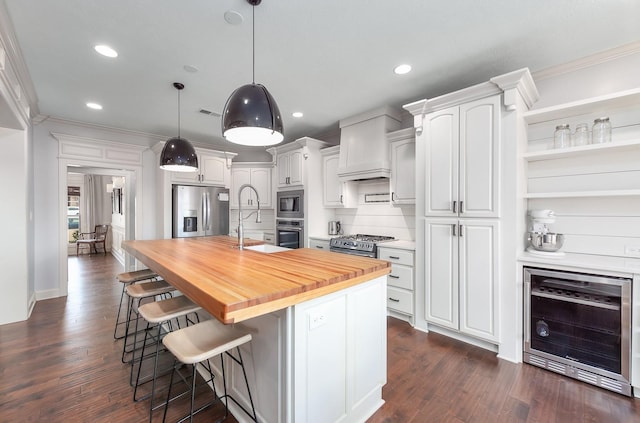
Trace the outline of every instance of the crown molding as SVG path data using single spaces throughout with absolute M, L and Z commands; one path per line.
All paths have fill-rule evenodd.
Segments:
M 6 57 L 4 67 L 8 65 L 11 69 L 11 74 L 16 78 L 20 88 L 20 94 L 25 97 L 26 102 L 32 116 L 39 114 L 38 107 L 38 98 L 23 55 L 16 37 L 13 25 L 10 19 L 8 10 L 4 1 L 0 1 L 0 50 L 3 50 Z
M 533 79 L 538 81 L 558 76 L 611 61 L 627 56 L 640 53 L 640 41 L 637 41 L 597 53 L 595 54 L 541 70 L 532 73 Z

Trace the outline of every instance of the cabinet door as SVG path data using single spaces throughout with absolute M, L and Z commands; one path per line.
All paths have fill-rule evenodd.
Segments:
M 327 156 L 323 157 L 323 202 L 326 207 L 341 207 L 340 196 L 341 198 L 341 185 L 337 173 L 339 161 L 339 155 L 334 155 L 332 156 Z
M 228 186 L 228 182 L 227 171 L 228 173 L 227 164 L 225 158 L 203 154 L 199 156 L 199 165 L 201 176 L 200 180 L 202 183 L 219 185 L 224 186 Z
M 276 160 L 278 179 L 278 186 L 282 187 L 288 185 L 290 169 L 289 163 L 290 153 L 285 153 L 283 154 L 278 154 Z
M 460 166 L 459 199 L 463 204 L 458 207 L 461 217 L 499 217 L 499 170 L 500 124 L 500 95 L 464 104 L 460 108 Z
M 458 237 L 454 235 L 454 226 L 457 234 L 457 219 L 427 219 L 425 223 L 425 281 L 426 287 L 425 292 L 426 320 L 444 327 L 458 330 Z
M 202 166 L 201 160 L 199 155 L 198 157 L 198 165 L 199 167 L 197 171 L 193 172 L 171 172 L 171 180 L 175 182 L 198 183 L 200 182 L 200 174 Z
M 304 159 L 302 150 L 296 150 L 289 153 L 290 154 L 289 165 L 289 185 L 304 185 L 303 175 L 304 175 L 303 169 L 304 163 Z
M 252 184 L 258 192 L 260 199 L 260 204 L 261 208 L 268 208 L 272 207 L 271 194 L 271 168 L 250 168 L 251 175 L 250 179 Z M 257 207 L 257 203 L 254 201 L 251 205 Z M 254 195 L 253 190 L 250 195 Z
M 423 125 L 425 148 L 425 157 L 422 158 L 425 165 L 425 216 L 458 216 L 453 212 L 454 208 L 453 202 L 458 200 L 458 166 L 459 160 L 458 156 L 459 136 L 459 107 L 453 107 L 441 111 L 435 112 L 426 116 Z
M 230 203 L 230 208 L 238 208 L 238 190 L 243 184 L 247 184 L 251 183 L 251 168 L 234 168 L 231 172 L 231 180 Z M 248 190 L 244 190 L 242 194 L 241 200 L 243 207 L 251 205 L 250 204 L 251 195 L 252 191 Z
M 415 140 L 405 140 L 391 143 L 391 190 L 392 202 L 395 204 L 415 204 Z
M 498 341 L 497 321 L 498 315 L 498 281 L 499 262 L 498 255 L 498 237 L 499 225 L 498 221 L 469 220 L 461 219 L 458 238 L 459 242 L 460 327 L 460 331 L 489 341 Z

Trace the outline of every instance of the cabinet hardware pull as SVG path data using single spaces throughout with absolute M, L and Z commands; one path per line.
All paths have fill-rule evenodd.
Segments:
M 463 226 L 461 223 L 459 226 L 459 236 L 462 237 L 463 237 Z
M 401 258 L 398 256 L 389 256 L 390 259 L 394 259 L 397 260 Z
M 340 195 L 340 203 L 343 204 L 343 195 Z
M 399 279 L 400 277 L 395 275 L 389 274 L 388 277 L 391 278 L 395 279 Z
M 457 213 L 457 201 L 453 201 L 452 205 L 452 209 L 453 213 Z
M 389 300 L 395 302 L 400 302 L 400 301 L 399 299 L 391 298 L 393 297 L 388 297 Z
M 392 192 L 391 195 L 391 201 L 394 202 L 395 202 L 394 196 L 395 194 L 395 192 Z
M 321 249 L 325 248 L 324 247 L 319 245 L 316 245 L 316 248 Z
M 464 213 L 463 205 L 463 201 L 460 201 L 460 212 L 461 214 Z
M 457 226 L 457 224 L 452 224 L 452 234 L 453 236 L 457 236 L 456 232 Z

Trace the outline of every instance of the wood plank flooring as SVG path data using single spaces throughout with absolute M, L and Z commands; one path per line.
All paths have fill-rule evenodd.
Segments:
M 123 269 L 112 256 L 83 256 L 69 258 L 69 297 L 38 301 L 29 321 L 0 326 L 0 422 L 143 422 L 148 420 L 148 403 L 132 401 L 132 388 L 128 385 L 129 367 L 120 363 L 121 341 L 113 341 L 112 333 L 121 287 L 113 277 Z M 606 422 L 640 422 L 640 402 L 525 364 L 515 364 L 497 359 L 493 353 L 433 333 L 425 334 L 396 319 L 388 318 L 388 381 L 382 392 L 386 404 L 369 419 L 369 423 L 476 422 L 555 422 L 559 423 Z M 222 408 L 216 407 L 202 413 L 194 421 L 213 421 L 223 413 Z M 174 421 L 186 411 L 187 404 L 175 404 L 170 407 L 168 421 Z M 161 421 L 161 412 L 156 412 L 153 421 Z

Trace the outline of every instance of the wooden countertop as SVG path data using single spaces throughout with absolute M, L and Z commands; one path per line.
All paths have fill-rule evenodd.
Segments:
M 245 249 L 241 251 L 237 248 L 237 238 L 227 236 L 153 240 L 123 241 L 123 248 L 221 321 L 228 324 L 255 317 L 353 286 L 389 273 L 390 266 L 389 262 L 369 258 L 304 248 L 268 254 Z M 264 244 L 262 241 L 245 239 L 245 246 Z

